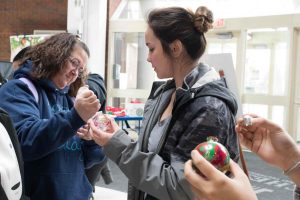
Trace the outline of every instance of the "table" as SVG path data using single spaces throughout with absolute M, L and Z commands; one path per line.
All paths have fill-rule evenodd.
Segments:
M 124 128 L 124 122 L 126 126 L 126 128 L 131 128 L 129 124 L 128 125 L 128 121 L 138 121 L 138 127 L 139 125 L 138 133 L 140 133 L 140 130 L 141 122 L 143 119 L 143 117 L 141 116 L 118 116 L 114 118 L 116 122 L 117 121 L 121 121 L 121 128 L 124 129 L 123 126 Z
M 127 116 L 117 117 L 113 118 L 116 120 L 114 121 L 119 121 L 121 122 L 121 126 L 123 130 L 124 128 L 124 122 L 126 126 L 126 128 L 131 128 L 129 124 L 128 125 L 128 121 L 138 121 L 139 125 L 138 134 L 140 134 L 141 124 L 142 119 L 143 121 L 143 117 L 141 116 L 133 116 L 125 115 Z

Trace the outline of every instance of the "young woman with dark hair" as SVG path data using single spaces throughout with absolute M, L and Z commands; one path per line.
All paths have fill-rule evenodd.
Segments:
M 105 132 L 96 128 L 92 122 L 90 125 L 93 131 L 92 137 L 98 144 L 102 145 L 107 156 L 116 163 L 129 179 L 128 199 L 139 200 L 143 199 L 180 200 L 195 199 L 191 190 L 184 176 L 184 164 L 190 157 L 190 152 L 200 143 L 206 141 L 208 136 L 215 136 L 229 151 L 232 159 L 239 160 L 237 138 L 235 131 L 235 116 L 237 109 L 235 97 L 226 87 L 224 82 L 213 68 L 198 62 L 206 48 L 205 33 L 212 27 L 213 19 L 212 12 L 205 7 L 200 7 L 194 12 L 178 7 L 172 7 L 153 10 L 148 17 L 148 25 L 145 35 L 146 46 L 149 50 L 147 61 L 151 64 L 158 77 L 162 79 L 171 78 L 152 90 L 144 110 L 144 117 L 138 141 L 134 142 L 112 119 L 112 132 Z

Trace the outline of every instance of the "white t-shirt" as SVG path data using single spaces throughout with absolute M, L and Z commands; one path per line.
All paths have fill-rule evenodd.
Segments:
M 2 187 L 4 190 L 8 199 L 11 200 L 18 200 L 21 198 L 22 192 L 22 184 L 20 171 L 18 162 L 16 154 L 12 143 L 8 133 L 4 126 L 0 123 L 0 180 Z

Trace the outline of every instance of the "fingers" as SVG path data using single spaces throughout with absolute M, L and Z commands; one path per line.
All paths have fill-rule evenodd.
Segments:
M 219 171 L 212 165 L 202 156 L 195 150 L 193 150 L 191 154 L 192 156 L 192 160 L 187 161 L 185 165 L 184 172 L 186 178 L 189 183 L 190 183 L 195 194 L 197 199 L 203 199 L 203 197 L 206 197 L 206 199 L 210 196 L 209 194 L 211 190 L 211 188 L 215 188 L 219 183 L 220 178 L 221 179 L 225 179 L 223 177 L 227 178 L 223 173 Z M 203 174 L 205 174 L 205 177 L 196 172 L 195 167 Z
M 85 97 L 85 101 L 89 103 L 94 103 L 92 102 L 98 101 L 99 103 L 99 100 L 95 94 L 91 91 L 90 90 L 91 93 L 90 94 L 83 97 L 84 99 Z
M 95 125 L 93 121 L 94 120 L 89 120 L 88 123 L 89 126 L 93 132 L 96 132 L 100 130 L 95 126 Z
M 105 132 L 100 129 L 96 127 L 92 121 L 90 121 L 89 124 L 92 130 L 91 135 L 93 140 L 98 144 L 102 146 L 105 146 L 109 141 L 113 135 L 112 133 Z
M 78 90 L 76 97 L 80 97 L 81 96 L 86 95 L 86 93 L 90 91 L 89 88 L 89 86 L 87 85 L 83 85 L 85 86 L 80 87 Z
M 234 177 L 232 178 L 237 177 L 242 177 L 240 176 L 247 178 L 246 174 L 244 172 L 237 163 L 232 160 L 230 160 L 230 170 Z
M 195 166 L 201 173 L 205 174 L 205 176 L 209 179 L 214 179 L 216 177 L 220 176 L 224 176 L 224 174 L 218 170 L 201 155 L 195 150 L 194 149 L 191 153 L 191 155 L 193 162 Z
M 238 124 L 235 129 L 236 129 L 236 131 L 238 135 L 239 140 L 241 144 L 251 150 L 252 150 L 253 144 L 253 140 L 255 133 L 253 132 L 251 132 L 245 127 L 243 125 L 241 126 Z
M 110 123 L 112 127 L 113 131 L 116 131 L 120 129 L 119 125 L 117 123 L 114 118 L 110 117 L 110 119 L 109 117 Z
M 252 132 L 254 132 L 256 129 L 257 128 L 261 127 L 270 130 L 270 132 L 275 132 L 282 131 L 282 128 L 273 122 L 264 118 L 258 116 L 254 114 L 246 114 L 252 117 L 251 121 L 252 123 L 251 125 L 246 127 L 243 122 L 243 118 L 240 118 L 237 123 L 237 126 L 241 127 L 245 127 L 248 130 Z
M 101 137 L 102 131 L 101 129 L 97 128 L 92 120 L 88 122 L 88 124 L 90 127 L 91 131 L 91 135 L 93 139 Z
M 90 135 L 86 135 L 82 133 L 78 132 L 77 131 L 77 135 L 81 138 L 85 140 L 92 140 L 92 136 Z
M 246 113 L 248 114 L 244 114 L 241 118 L 238 119 L 237 124 L 244 125 L 244 116 L 246 116 L 246 115 L 251 117 L 252 118 L 261 118 L 257 115 L 252 113 Z
M 272 133 L 278 132 L 282 132 L 283 129 L 279 126 L 273 122 L 269 120 L 262 118 L 253 118 L 252 122 L 254 126 L 259 127 L 265 128 L 269 130 Z M 255 127 L 249 127 L 250 129 L 248 130 L 253 131 L 255 130 Z
M 88 89 L 88 85 L 84 85 L 86 86 L 82 86 L 78 91 L 76 98 L 84 98 L 85 102 L 90 103 L 94 103 L 96 101 L 100 102 L 99 101 L 99 99 L 98 101 L 96 94 L 95 96 L 94 92 Z
M 75 108 L 77 112 L 84 121 L 86 121 L 96 114 L 96 112 L 100 109 L 100 105 L 99 101 L 92 91 L 89 90 L 80 95 L 77 95 L 77 96 L 74 103 L 74 108 Z M 88 93 L 88 97 L 87 95 Z
M 239 139 L 241 144 L 247 148 L 251 150 L 252 150 L 253 144 L 252 140 L 249 139 L 245 137 L 241 134 L 239 134 Z
M 207 200 L 209 199 L 204 199 L 204 198 L 201 191 L 192 185 L 191 184 L 191 188 L 194 194 L 194 196 L 195 200 Z
M 92 140 L 92 137 L 89 131 L 89 129 L 88 125 L 84 125 L 83 127 L 78 129 L 77 134 L 80 138 L 87 140 Z
M 205 181 L 204 177 L 203 177 L 197 173 L 196 172 L 193 168 L 192 165 L 192 160 L 190 160 L 185 163 L 184 172 L 186 178 L 191 185 L 197 188 L 202 185 L 203 185 Z
M 81 97 L 84 99 L 84 103 L 87 104 L 89 104 L 91 106 L 96 107 L 94 108 L 98 111 L 100 109 L 101 105 L 99 99 L 97 99 L 97 97 L 91 90 L 91 94 L 89 96 Z

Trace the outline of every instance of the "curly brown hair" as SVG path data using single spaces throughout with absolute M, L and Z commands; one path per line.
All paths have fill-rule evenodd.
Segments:
M 76 35 L 68 33 L 60 33 L 50 37 L 44 41 L 30 48 L 23 59 L 23 64 L 29 58 L 32 62 L 32 71 L 31 76 L 35 79 L 49 79 L 58 73 L 66 66 L 67 59 L 69 58 L 71 54 L 74 49 L 75 45 L 79 45 L 87 54 L 89 58 L 90 54 L 89 50 L 86 44 L 79 39 Z M 70 92 L 73 94 L 76 94 L 79 87 L 85 84 L 87 76 L 87 70 L 85 70 L 83 74 L 77 78 L 72 87 Z

